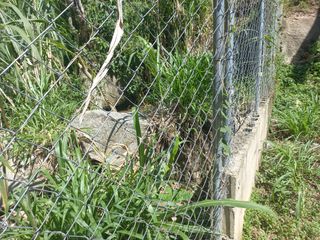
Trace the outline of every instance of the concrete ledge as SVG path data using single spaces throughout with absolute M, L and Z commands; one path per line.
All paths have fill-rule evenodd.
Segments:
M 259 117 L 249 119 L 248 121 L 236 135 L 233 141 L 232 154 L 232 159 L 227 167 L 227 171 L 226 173 L 228 181 L 228 198 L 232 198 L 238 200 L 242 200 L 249 201 L 255 182 L 256 171 L 258 170 L 264 143 L 267 137 L 269 113 L 271 108 L 270 104 L 270 100 L 261 103 L 259 110 Z M 226 208 L 224 211 L 224 234 L 231 239 L 241 239 L 243 227 L 245 210 L 237 208 Z

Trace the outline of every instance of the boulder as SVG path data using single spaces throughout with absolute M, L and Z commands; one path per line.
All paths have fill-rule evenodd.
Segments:
M 71 124 L 71 126 L 76 129 L 77 135 L 85 152 L 93 160 L 103 163 L 109 164 L 111 167 L 118 168 L 124 165 L 128 155 L 136 153 L 138 149 L 136 135 L 136 130 L 135 132 L 133 117 L 131 113 L 111 112 L 100 110 L 93 110 L 91 111 L 87 111 L 84 116 L 83 120 L 80 124 L 78 116 Z M 142 135 L 146 132 L 149 125 L 148 122 L 140 117 L 140 124 Z

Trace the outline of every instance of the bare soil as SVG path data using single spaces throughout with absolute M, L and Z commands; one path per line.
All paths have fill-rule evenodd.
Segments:
M 297 9 L 289 14 L 283 18 L 282 22 L 282 26 L 281 49 L 285 57 L 285 61 L 288 63 L 296 63 L 307 60 L 309 56 L 308 50 L 312 44 L 318 40 L 320 35 L 320 10 L 319 5 L 315 0 L 311 6 L 308 10 L 301 10 Z

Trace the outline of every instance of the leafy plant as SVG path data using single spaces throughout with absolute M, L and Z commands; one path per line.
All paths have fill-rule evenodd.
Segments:
M 319 179 L 320 175 L 319 168 L 319 130 L 320 123 L 319 100 L 320 86 L 317 80 L 319 76 L 318 65 L 319 42 L 312 48 L 312 55 L 309 62 L 297 66 L 284 64 L 278 59 L 277 69 L 278 87 L 272 117 L 268 147 L 263 156 L 260 174 L 258 178 L 253 200 L 272 207 L 279 214 L 279 218 L 275 220 L 264 214 L 251 211 L 247 211 L 243 239 L 309 239 L 317 238 L 320 233 L 319 207 L 315 200 L 319 198 Z
M 55 23 L 53 32 L 51 29 L 49 20 L 55 12 L 55 5 L 49 5 L 35 1 L 35 3 L 31 4 L 24 1 L 15 0 L 0 2 L 0 26 L 2 29 L 2 40 L 0 44 L 0 68 L 3 73 L 1 77 L 2 81 L 1 92 L 6 94 L 3 109 L 10 123 L 10 128 L 14 129 L 18 129 L 31 113 L 32 115 L 31 119 L 27 121 L 25 126 L 19 137 L 26 139 L 24 140 L 32 139 L 34 143 L 46 145 L 50 143 L 64 126 L 60 119 L 67 118 L 73 114 L 75 108 L 79 103 L 82 98 L 81 83 L 76 73 L 70 73 L 71 80 L 67 73 L 61 74 L 66 69 L 65 62 L 73 54 L 68 45 L 72 32 L 64 32 L 67 28 L 66 23 L 59 19 Z M 9 68 L 5 69 L 11 62 L 15 63 Z M 36 110 L 33 115 L 32 110 Z
M 319 94 L 320 94 L 318 82 L 313 80 L 317 75 L 316 69 L 317 59 L 315 58 L 309 63 L 295 67 L 285 65 L 279 60 L 278 64 L 277 77 L 282 80 L 279 84 L 280 89 L 276 93 L 276 97 L 275 106 L 273 111 L 274 117 L 274 133 L 285 138 L 304 139 L 312 138 L 317 139 L 319 135 L 317 130 L 320 126 L 320 112 L 318 106 L 320 102 Z
M 261 167 L 262 171 L 258 178 L 257 186 L 253 200 L 265 205 L 270 206 L 278 213 L 278 219 L 273 219 L 261 212 L 257 213 L 249 210 L 247 214 L 244 235 L 244 239 L 267 239 L 273 236 L 277 239 L 291 238 L 302 239 L 306 239 L 312 236 L 317 236 L 320 230 L 318 222 L 318 215 L 319 207 L 313 203 L 318 194 L 319 183 L 316 181 L 320 178 L 320 173 L 317 168 L 319 156 L 319 151 L 312 142 L 303 143 L 297 142 L 284 141 L 280 142 L 269 143 L 269 148 L 264 154 L 264 159 Z
M 145 142 L 140 129 L 138 111 L 134 111 L 134 121 L 139 149 L 138 154 L 129 156 L 126 165 L 117 171 L 104 164 L 98 166 L 92 163 L 82 152 L 81 145 L 74 133 L 67 132 L 61 137 L 66 125 L 83 98 L 83 83 L 76 64 L 69 65 L 71 58 L 81 53 L 81 64 L 90 62 L 90 71 L 94 72 L 97 65 L 104 60 L 114 25 L 115 9 L 115 2 L 83 1 L 89 25 L 101 34 L 94 37 L 86 48 L 80 53 L 79 29 L 75 29 L 67 12 L 54 22 L 51 21 L 65 9 L 65 2 L 57 1 L 38 1 L 8 0 L 0 4 L 0 27 L 3 33 L 0 45 L 0 69 L 5 71 L 2 77 L 1 93 L 6 92 L 5 102 L 1 108 L 1 113 L 5 112 L 16 139 L 10 150 L 13 156 L 19 158 L 19 167 L 29 166 L 35 159 L 35 148 L 45 148 L 58 139 L 58 144 L 55 149 L 56 167 L 53 171 L 43 167 L 35 170 L 37 175 L 43 182 L 38 186 L 17 187 L 9 195 L 5 180 L 0 182 L 0 190 L 5 206 L 3 214 L 10 217 L 6 228 L 0 237 L 11 239 L 28 239 L 37 237 L 48 239 L 74 238 L 141 239 L 188 239 L 197 234 L 208 236 L 213 234 L 211 230 L 196 221 L 198 217 L 202 218 L 200 209 L 206 209 L 219 205 L 226 206 L 259 209 L 273 215 L 269 209 L 253 203 L 230 200 L 191 202 L 193 191 L 169 178 L 172 168 L 180 149 L 181 139 L 177 135 L 168 148 L 160 152 L 156 150 L 151 136 L 150 142 Z M 199 48 L 189 50 L 195 41 L 206 41 L 198 37 L 201 30 L 205 39 L 211 33 L 211 1 L 204 0 L 190 1 L 160 1 L 158 5 L 151 1 L 140 0 L 125 4 L 124 10 L 126 34 L 120 49 L 114 60 L 110 70 L 122 83 L 123 90 L 132 103 L 139 103 L 146 98 L 146 103 L 153 104 L 160 100 L 184 120 L 193 118 L 202 123 L 211 115 L 212 83 L 213 74 L 212 67 L 213 55 L 207 52 L 198 53 Z M 19 58 L 11 68 L 6 69 L 15 58 Z M 3 166 L 7 159 L 0 159 Z
M 148 98 L 149 102 L 154 102 L 160 99 L 169 107 L 174 105 L 176 109 L 178 109 L 185 114 L 190 114 L 190 118 L 195 117 L 200 120 L 205 118 L 211 113 L 211 103 L 210 99 L 212 98 L 212 82 L 213 77 L 212 64 L 212 57 L 209 53 L 183 55 L 179 53 L 174 54 L 166 51 L 162 54 L 158 48 L 158 50 L 154 49 L 152 45 L 144 39 L 140 37 L 136 40 L 141 43 L 140 51 L 137 51 L 132 57 L 137 57 L 140 59 L 144 59 L 144 64 L 154 79 L 153 84 L 152 92 Z
M 34 235 L 36 229 L 38 236 L 50 239 L 59 239 L 64 236 L 76 238 L 83 237 L 123 239 L 133 238 L 138 239 L 189 239 L 188 235 L 198 233 L 210 235 L 213 231 L 195 223 L 191 224 L 187 219 L 199 208 L 207 208 L 219 205 L 225 206 L 258 209 L 272 215 L 272 211 L 265 207 L 249 202 L 230 200 L 213 201 L 209 200 L 194 203 L 190 202 L 192 193 L 183 187 L 173 188 L 175 182 L 166 178 L 171 160 L 175 156 L 179 141 L 175 141 L 171 149 L 166 152 L 156 156 L 143 153 L 139 154 L 138 159 L 130 157 L 127 159 L 128 163 L 125 167 L 118 171 L 113 170 L 108 166 L 102 165 L 98 166 L 92 165 L 88 159 L 82 155 L 79 143 L 74 134 L 72 133 L 63 137 L 56 148 L 57 166 L 55 173 L 50 173 L 46 168 L 39 169 L 39 175 L 43 176 L 46 180 L 42 187 L 43 191 L 36 190 L 28 191 L 16 209 L 20 213 L 10 219 L 11 224 L 19 226 L 32 226 L 32 228 L 8 228 L 3 234 L 3 238 L 11 238 L 28 239 Z M 144 162 L 144 165 L 137 168 L 131 168 L 140 162 L 141 154 L 148 157 L 148 161 Z M 17 191 L 14 196 L 18 197 L 23 193 Z M 146 146 L 145 150 L 152 149 Z

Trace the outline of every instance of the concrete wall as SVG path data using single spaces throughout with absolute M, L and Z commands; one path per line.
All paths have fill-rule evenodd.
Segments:
M 227 168 L 227 173 L 229 194 L 227 198 L 232 198 L 238 200 L 250 200 L 250 198 L 255 181 L 256 171 L 258 170 L 264 143 L 267 136 L 269 114 L 271 106 L 270 100 L 262 103 L 259 109 L 259 117 L 249 120 L 236 135 L 236 136 L 233 142 L 232 160 Z M 241 239 L 242 234 L 245 210 L 238 208 L 226 208 L 224 211 L 224 233 L 231 239 Z

